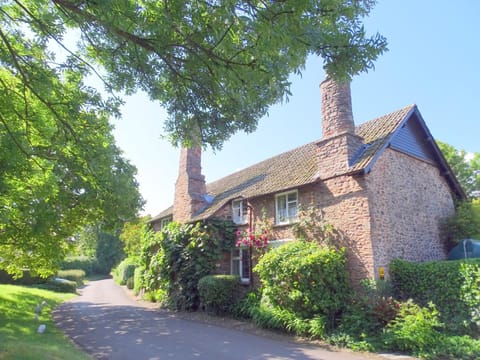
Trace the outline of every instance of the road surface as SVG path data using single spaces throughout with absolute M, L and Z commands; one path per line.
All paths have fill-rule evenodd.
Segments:
M 160 310 L 150 304 L 136 301 L 125 289 L 117 285 L 110 278 L 91 282 L 80 291 L 80 296 L 60 305 L 54 312 L 54 320 L 77 345 L 96 359 L 110 359 L 115 360 L 140 359 L 156 360 L 173 359 L 177 360 L 202 359 L 214 360 L 219 359 L 246 360 L 282 359 L 305 360 L 360 360 L 385 359 L 384 357 L 346 352 L 335 352 L 315 346 L 301 344 L 286 340 L 280 341 L 276 339 L 200 322 L 181 319 L 175 314 Z

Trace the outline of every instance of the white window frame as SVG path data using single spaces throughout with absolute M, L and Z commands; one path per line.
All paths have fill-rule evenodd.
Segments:
M 298 217 L 298 210 L 299 206 L 298 195 L 298 190 L 294 190 L 275 195 L 275 220 L 277 225 L 289 224 L 297 221 Z M 285 204 L 286 208 L 280 210 L 280 199 L 285 197 Z M 292 209 L 295 208 L 295 216 L 289 216 L 290 209 Z M 295 195 L 295 199 L 289 201 L 289 195 Z M 285 216 L 281 214 L 282 210 L 287 215 Z
M 162 229 L 169 224 L 173 220 L 171 216 L 167 216 L 169 217 L 162 218 L 160 222 L 160 229 Z
M 231 258 L 230 271 L 231 275 L 236 275 L 240 276 L 240 279 L 242 283 L 246 284 L 250 283 L 250 274 L 249 274 L 245 277 L 243 273 L 243 261 L 250 261 L 249 256 L 249 249 L 246 247 L 240 247 L 231 250 Z M 239 272 L 238 274 L 233 272 L 234 266 L 234 262 L 238 262 L 238 266 Z M 234 256 L 235 251 L 239 250 L 239 254 L 238 256 Z M 248 258 L 244 259 L 245 255 Z
M 244 202 L 243 200 L 233 200 L 232 203 L 232 221 L 236 224 L 246 224 L 247 222 L 247 212 L 245 211 Z

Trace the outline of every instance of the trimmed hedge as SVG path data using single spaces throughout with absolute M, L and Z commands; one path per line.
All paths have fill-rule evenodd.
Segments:
M 66 293 L 76 293 L 77 287 L 77 282 L 59 278 L 49 278 L 46 283 L 42 284 L 36 285 L 36 287 L 57 292 Z
M 97 260 L 95 257 L 80 256 L 68 257 L 64 259 L 60 265 L 61 270 L 69 270 L 80 269 L 84 271 L 87 277 L 88 276 L 99 273 L 99 265 Z
M 200 297 L 201 306 L 203 306 L 207 312 L 212 312 L 216 314 L 223 314 L 231 312 L 238 301 L 239 295 L 240 277 L 233 275 L 208 275 L 201 278 L 198 283 L 198 289 Z
M 459 329 L 465 321 L 471 326 L 475 320 L 475 312 L 480 306 L 480 259 L 455 261 L 442 261 L 418 263 L 414 263 L 396 259 L 390 263 L 390 274 L 394 292 L 396 297 L 402 300 L 411 299 L 425 307 L 430 301 L 435 304 L 441 314 L 441 318 L 444 323 L 455 325 Z
M 82 286 L 83 284 L 83 280 L 85 279 L 85 275 L 86 275 L 84 270 L 76 269 L 72 269 L 70 270 L 59 270 L 57 274 L 58 278 L 60 278 L 76 282 L 77 286 Z
M 122 261 L 113 271 L 114 278 L 116 283 L 120 285 L 126 285 L 129 278 L 133 278 L 136 266 L 132 261 L 132 260 L 127 258 Z

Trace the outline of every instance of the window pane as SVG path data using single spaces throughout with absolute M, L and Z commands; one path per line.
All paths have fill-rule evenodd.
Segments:
M 234 275 L 239 275 L 240 277 L 240 261 L 237 259 L 232 259 L 232 263 L 231 274 Z
M 288 211 L 288 215 L 289 219 L 296 219 L 297 217 L 297 208 L 295 205 L 294 207 L 290 207 Z
M 279 196 L 276 198 L 277 204 L 276 202 L 277 216 L 277 222 L 283 222 L 286 220 L 287 212 L 287 200 L 285 195 L 281 195 L 283 196 Z
M 250 265 L 249 250 L 245 249 L 242 249 L 241 255 L 242 253 L 242 260 L 241 258 L 242 264 L 242 271 L 241 278 L 245 279 L 249 279 L 250 277 Z

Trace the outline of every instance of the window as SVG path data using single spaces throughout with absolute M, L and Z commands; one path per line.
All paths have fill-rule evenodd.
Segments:
M 172 217 L 170 216 L 168 217 L 164 217 L 166 218 L 161 219 L 160 225 L 160 229 L 162 229 L 172 221 Z
M 297 220 L 298 198 L 298 191 L 293 191 L 291 192 L 285 193 L 277 195 L 275 199 L 276 201 L 276 224 L 287 224 L 293 222 Z
M 239 247 L 232 250 L 231 255 L 231 274 L 240 276 L 241 281 L 244 283 L 248 283 L 250 280 L 250 263 L 249 248 L 243 248 Z
M 233 201 L 232 202 L 232 219 L 235 224 L 245 224 L 247 221 L 247 214 L 246 207 L 243 200 L 235 200 Z

